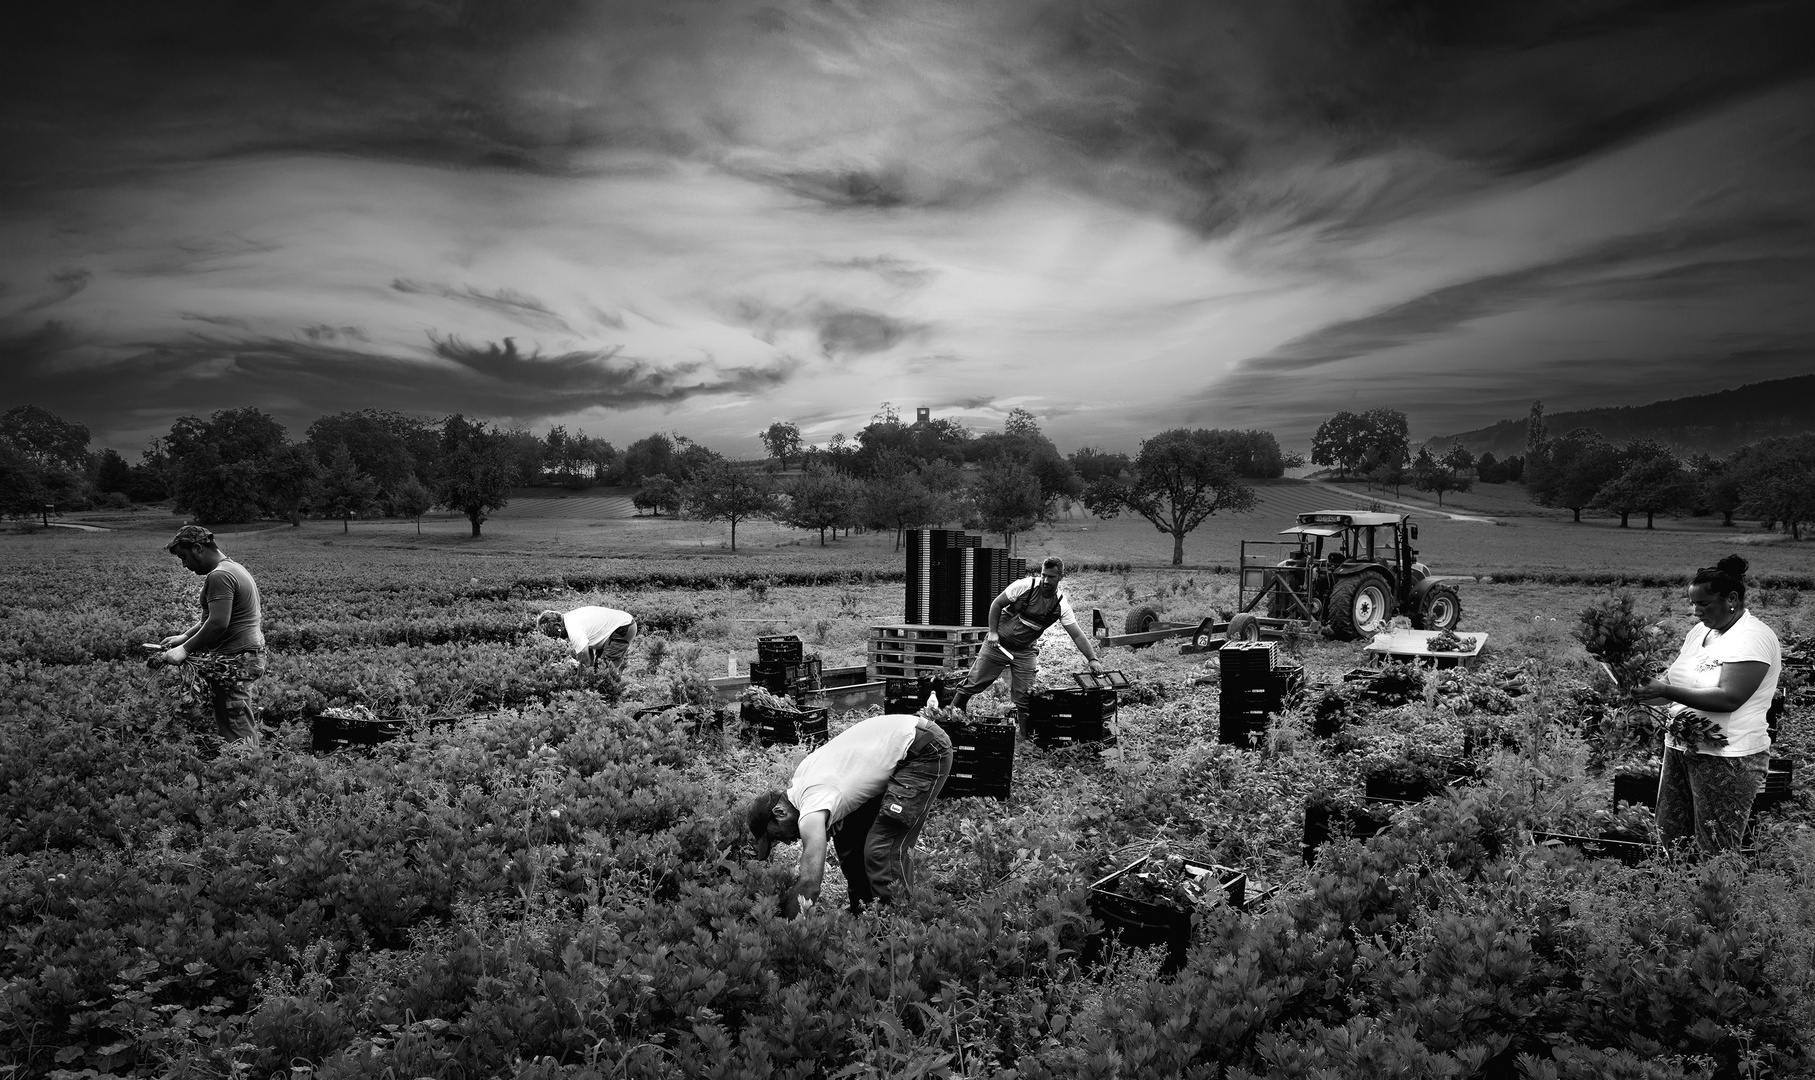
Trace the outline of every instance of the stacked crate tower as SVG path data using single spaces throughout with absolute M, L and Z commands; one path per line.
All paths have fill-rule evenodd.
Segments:
M 1275 641 L 1230 641 L 1223 644 L 1218 653 L 1221 689 L 1219 701 L 1219 742 L 1249 748 L 1257 746 L 1265 734 L 1268 715 L 1282 710 L 1290 696 L 1304 686 L 1303 667 L 1282 664 Z
M 986 625 L 989 607 L 1002 590 L 1026 572 L 1026 559 L 1010 558 L 1006 549 L 981 546 L 981 538 L 956 530 L 923 528 L 907 532 L 906 584 L 904 602 L 904 623 L 914 625 L 972 627 Z

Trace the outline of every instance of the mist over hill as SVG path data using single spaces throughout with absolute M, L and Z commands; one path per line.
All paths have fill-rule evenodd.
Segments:
M 1547 428 L 1553 436 L 1581 427 L 1591 427 L 1616 444 L 1640 437 L 1653 438 L 1685 451 L 1725 455 L 1737 447 L 1770 436 L 1815 431 L 1815 374 L 1757 383 L 1712 394 L 1666 400 L 1644 405 L 1546 413 Z M 1431 438 L 1430 444 L 1446 446 L 1458 441 L 1475 454 L 1490 451 L 1499 457 L 1524 453 L 1527 419 L 1523 417 L 1468 431 Z

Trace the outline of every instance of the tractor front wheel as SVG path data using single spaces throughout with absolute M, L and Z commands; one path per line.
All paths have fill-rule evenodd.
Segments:
M 1435 585 L 1423 597 L 1413 618 L 1414 629 L 1437 631 L 1453 630 L 1459 624 L 1461 616 L 1461 605 L 1457 591 L 1446 585 Z
M 1366 572 L 1341 580 L 1332 588 L 1328 604 L 1328 625 L 1339 640 L 1353 640 L 1374 634 L 1385 626 L 1391 614 L 1391 599 L 1386 579 L 1378 573 Z

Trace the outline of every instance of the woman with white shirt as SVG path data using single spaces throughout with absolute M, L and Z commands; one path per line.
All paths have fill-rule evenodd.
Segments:
M 1740 847 L 1753 800 L 1767 772 L 1770 744 L 1766 718 L 1782 669 L 1781 647 L 1775 632 L 1744 608 L 1746 559 L 1730 556 L 1696 574 L 1688 597 L 1698 623 L 1690 629 L 1677 658 L 1660 679 L 1652 679 L 1634 693 L 1640 703 L 1669 705 L 1657 816 L 1659 830 L 1666 844 L 1692 835 L 1708 854 Z

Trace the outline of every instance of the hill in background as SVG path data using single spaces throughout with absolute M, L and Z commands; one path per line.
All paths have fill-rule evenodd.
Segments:
M 1552 437 L 1579 427 L 1592 427 L 1617 445 L 1639 437 L 1659 440 L 1689 452 L 1703 451 L 1718 456 L 1765 437 L 1815 431 L 1815 374 L 1752 384 L 1712 394 L 1668 400 L 1645 405 L 1548 413 L 1545 421 Z M 1498 457 L 1524 454 L 1526 418 L 1520 418 L 1465 432 L 1432 438 L 1429 443 L 1444 447 L 1458 441 L 1476 455 L 1489 450 Z

